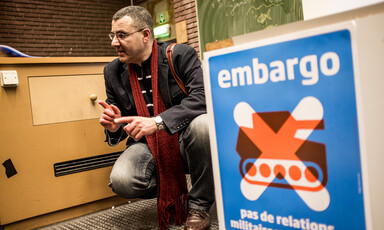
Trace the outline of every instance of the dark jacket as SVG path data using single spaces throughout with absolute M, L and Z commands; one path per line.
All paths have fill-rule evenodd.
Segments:
M 175 69 L 178 75 L 184 83 L 189 95 L 185 95 L 176 82 L 169 67 L 168 61 L 166 55 L 166 49 L 169 43 L 157 42 L 158 46 L 158 85 L 167 110 L 160 114 L 166 126 L 169 133 L 173 134 L 182 130 L 197 116 L 206 112 L 206 108 L 203 79 L 203 75 L 200 61 L 196 52 L 192 47 L 182 44 L 178 44 L 175 46 L 172 58 Z M 129 74 L 127 68 L 127 64 L 120 62 L 119 59 L 115 59 L 104 68 L 104 74 L 107 97 L 106 103 L 116 105 L 120 110 L 123 116 L 137 116 L 137 112 L 135 106 L 129 79 Z M 111 145 L 116 144 L 126 138 L 125 132 L 121 129 L 113 134 L 106 131 L 107 137 L 107 141 L 110 136 L 113 140 L 108 141 Z

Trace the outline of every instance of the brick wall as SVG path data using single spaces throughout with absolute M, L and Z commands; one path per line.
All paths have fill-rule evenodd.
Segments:
M 130 4 L 131 1 L 125 0 L 0 0 L 0 44 L 10 46 L 28 55 L 53 57 L 62 56 L 117 56 L 114 50 L 110 45 L 110 41 L 107 35 L 110 30 L 112 15 L 119 9 Z M 186 20 L 187 24 L 188 40 L 187 44 L 193 47 L 199 52 L 198 34 L 196 13 L 195 0 L 173 0 L 175 22 Z M 141 0 L 136 0 L 133 4 L 137 5 Z
M 188 40 L 187 44 L 193 47 L 199 54 L 200 50 L 199 47 L 198 32 L 196 11 L 195 0 L 173 0 L 174 13 L 175 23 L 186 20 L 187 28 Z
M 131 3 L 123 0 L 1 0 L 0 9 L 0 44 L 10 46 L 26 54 L 36 56 L 116 56 L 114 49 L 110 46 L 110 41 L 107 35 L 110 30 L 112 15 L 119 9 Z

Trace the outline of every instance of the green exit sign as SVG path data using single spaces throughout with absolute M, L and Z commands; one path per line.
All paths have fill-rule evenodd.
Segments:
M 165 12 L 163 12 L 159 14 L 159 23 L 165 23 L 166 19 L 166 15 Z

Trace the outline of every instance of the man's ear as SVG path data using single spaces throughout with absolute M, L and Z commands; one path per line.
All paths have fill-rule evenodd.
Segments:
M 151 33 L 149 29 L 144 29 L 143 32 L 143 40 L 144 42 L 148 42 L 149 41 L 151 37 Z

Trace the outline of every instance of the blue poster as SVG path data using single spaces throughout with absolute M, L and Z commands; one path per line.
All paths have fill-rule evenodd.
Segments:
M 224 218 L 225 229 L 265 230 L 276 229 L 327 230 L 350 229 L 366 229 L 361 168 L 358 124 L 351 40 L 351 34 L 348 29 L 322 34 L 208 57 L 211 108 L 213 112 L 216 140 L 218 163 Z

